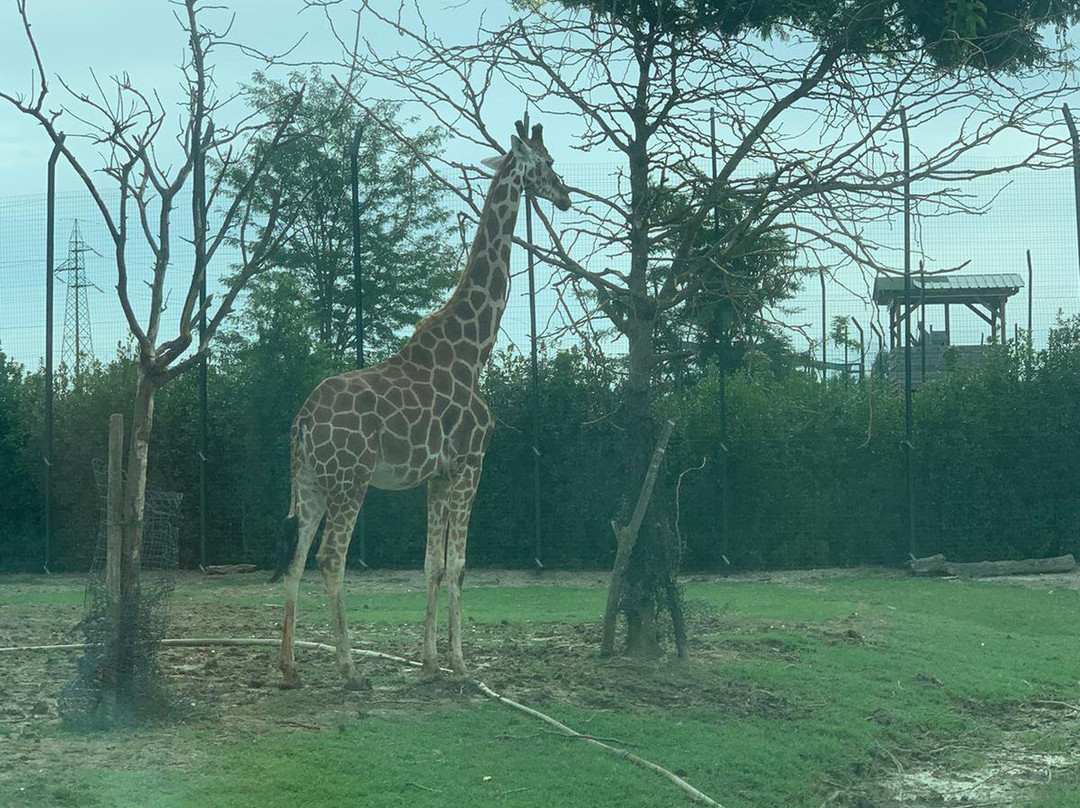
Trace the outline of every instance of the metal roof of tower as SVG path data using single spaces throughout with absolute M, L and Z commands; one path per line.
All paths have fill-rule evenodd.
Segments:
M 923 276 L 919 273 L 912 272 L 911 277 L 912 303 L 923 302 L 927 304 L 979 302 L 985 298 L 1008 297 L 1017 293 L 1025 284 L 1020 275 L 1015 273 L 971 274 L 939 274 Z M 904 276 L 880 276 L 875 279 L 873 290 L 873 301 L 879 305 L 888 305 L 904 297 Z

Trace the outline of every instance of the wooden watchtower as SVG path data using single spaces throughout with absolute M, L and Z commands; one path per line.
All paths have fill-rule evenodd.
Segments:
M 911 275 L 909 292 L 905 301 L 905 279 L 901 276 L 881 276 L 874 281 L 873 302 L 888 309 L 888 350 L 880 359 L 889 378 L 902 383 L 904 368 L 904 330 L 911 327 L 911 315 L 923 308 L 941 305 L 944 310 L 944 331 L 924 331 L 912 329 L 912 382 L 915 387 L 924 379 L 946 371 L 946 351 L 960 364 L 978 361 L 986 351 L 983 344 L 958 345 L 953 341 L 950 320 L 951 307 L 963 307 L 973 312 L 989 325 L 991 341 L 1002 343 L 1007 339 L 1006 324 L 1006 303 L 1024 284 L 1019 274 L 949 274 L 927 275 L 920 273 Z

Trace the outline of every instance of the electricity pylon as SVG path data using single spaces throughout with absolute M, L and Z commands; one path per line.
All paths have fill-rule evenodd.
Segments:
M 69 241 L 68 259 L 55 270 L 57 274 L 66 272 L 65 282 L 67 286 L 64 332 L 61 354 L 61 362 L 74 372 L 74 381 L 79 381 L 87 360 L 93 356 L 92 331 L 88 305 L 87 288 L 101 289 L 87 279 L 83 255 L 88 252 L 96 252 L 82 240 L 77 220 L 75 220 Z

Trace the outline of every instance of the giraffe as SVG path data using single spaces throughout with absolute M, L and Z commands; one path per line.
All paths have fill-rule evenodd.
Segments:
M 483 162 L 495 171 L 478 223 L 478 229 L 458 285 L 444 306 L 420 322 L 403 349 L 378 365 L 327 378 L 317 386 L 298 413 L 291 429 L 291 506 L 278 547 L 278 567 L 272 580 L 285 576 L 285 613 L 279 664 L 286 688 L 300 686 L 293 645 L 299 584 L 309 548 L 321 520 L 325 520 L 317 561 L 323 575 L 331 611 L 338 669 L 351 689 L 368 686 L 355 669 L 341 596 L 347 548 L 368 487 L 400 491 L 427 482 L 426 606 L 421 649 L 421 680 L 429 681 L 439 677 L 435 639 L 438 590 L 445 576 L 448 591 L 451 670 L 457 678 L 468 675 L 461 646 L 461 598 L 468 524 L 484 456 L 494 426 L 490 411 L 478 391 L 478 375 L 491 354 L 508 297 L 510 251 L 522 190 L 551 201 L 563 212 L 571 207 L 567 188 L 555 171 L 539 124 L 528 134 L 527 125 L 519 121 L 508 152 Z

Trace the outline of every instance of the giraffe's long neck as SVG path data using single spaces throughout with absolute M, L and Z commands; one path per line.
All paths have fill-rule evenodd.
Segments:
M 456 358 L 464 361 L 478 372 L 490 355 L 495 343 L 501 318 L 506 308 L 510 279 L 509 257 L 522 189 L 521 178 L 511 159 L 496 173 L 480 216 L 476 235 L 458 286 L 450 299 L 440 312 L 418 327 L 418 332 L 427 327 L 440 329 L 455 350 Z

